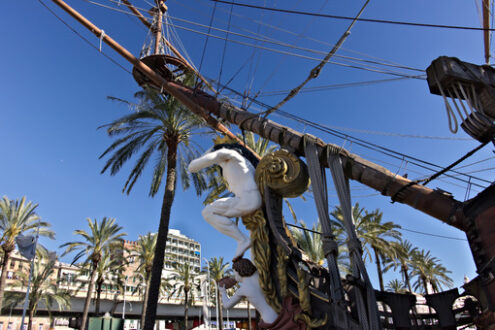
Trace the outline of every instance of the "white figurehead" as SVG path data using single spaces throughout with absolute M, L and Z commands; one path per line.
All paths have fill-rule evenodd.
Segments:
M 232 266 L 235 278 L 239 286 L 233 296 L 229 298 L 225 290 L 236 283 L 228 280 L 221 280 L 218 284 L 218 289 L 222 295 L 223 307 L 228 309 L 236 305 L 242 298 L 246 298 L 249 302 L 260 314 L 262 321 L 267 324 L 272 324 L 277 320 L 278 316 L 276 312 L 267 302 L 259 283 L 259 274 L 254 264 L 248 259 L 242 258 L 235 261 Z
M 216 229 L 227 236 L 231 237 L 237 241 L 237 248 L 234 255 L 234 259 L 241 257 L 250 245 L 250 239 L 240 231 L 235 222 L 229 218 L 241 217 L 249 214 L 257 210 L 262 205 L 262 199 L 254 178 L 255 170 L 258 161 L 254 155 L 248 150 L 238 144 L 218 144 L 201 157 L 190 162 L 188 169 L 191 172 L 197 172 L 202 169 L 216 164 L 220 166 L 222 170 L 222 174 L 227 183 L 228 188 L 234 195 L 234 197 L 221 198 L 206 206 L 202 213 L 204 219 Z

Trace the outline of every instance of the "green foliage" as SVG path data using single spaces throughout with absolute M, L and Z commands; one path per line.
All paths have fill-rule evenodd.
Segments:
M 428 284 L 430 284 L 434 292 L 439 292 L 445 286 L 450 288 L 453 284 L 452 279 L 447 275 L 451 272 L 441 264 L 439 259 L 432 256 L 430 251 L 421 250 L 415 250 L 412 255 L 412 270 L 411 275 L 416 277 L 416 281 L 413 289 L 418 290 L 422 289 L 425 294 L 428 294 Z
M 93 220 L 89 218 L 86 219 L 90 230 L 89 232 L 79 229 L 73 232 L 74 235 L 78 235 L 84 240 L 80 241 L 68 242 L 59 246 L 62 248 L 66 247 L 62 255 L 64 256 L 72 252 L 78 251 L 78 252 L 73 259 L 72 265 L 76 262 L 86 255 L 86 259 L 82 263 L 87 264 L 91 263 L 95 267 L 100 260 L 105 250 L 113 250 L 122 248 L 122 237 L 126 236 L 126 233 L 121 232 L 122 227 L 115 223 L 115 218 L 104 217 L 100 222 L 95 219 Z
M 70 299 L 71 295 L 68 291 L 58 289 L 58 283 L 53 279 L 55 271 L 57 270 L 56 264 L 57 260 L 55 255 L 41 250 L 37 253 L 37 260 L 33 264 L 32 276 L 28 307 L 29 323 L 29 328 L 31 328 L 32 318 L 36 315 L 38 304 L 42 303 L 47 306 L 50 317 L 53 309 L 62 310 L 70 305 Z M 19 305 L 24 301 L 25 296 L 25 292 L 14 291 L 10 291 L 5 293 L 5 304 L 7 307 Z M 29 273 L 23 272 L 18 272 L 19 279 L 13 282 L 13 287 L 19 287 L 26 288 L 29 280 Z
M 128 101 L 112 97 L 108 98 L 134 107 L 135 112 L 120 118 L 104 126 L 109 136 L 118 138 L 99 156 L 102 158 L 112 153 L 101 172 L 103 173 L 110 169 L 110 175 L 115 175 L 127 161 L 140 153 L 123 187 L 123 192 L 130 193 L 134 185 L 139 178 L 150 161 L 154 158 L 153 172 L 149 195 L 154 196 L 159 191 L 167 165 L 167 155 L 169 148 L 177 148 L 180 179 L 183 189 L 187 189 L 193 182 L 198 195 L 207 188 L 204 173 L 200 172 L 191 174 L 187 172 L 187 166 L 191 160 L 198 157 L 200 153 L 196 144 L 192 138 L 195 134 L 203 134 L 207 132 L 205 121 L 193 114 L 174 98 L 165 96 L 151 89 L 146 89 L 135 94 L 139 103 L 135 105 Z
M 404 283 L 396 279 L 393 279 L 387 283 L 386 287 L 385 287 L 387 291 L 389 291 L 397 293 L 406 293 L 407 291 L 406 287 L 405 287 Z

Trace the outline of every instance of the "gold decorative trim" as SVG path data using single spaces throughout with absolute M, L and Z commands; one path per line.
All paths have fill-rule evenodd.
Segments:
M 277 261 L 277 273 L 279 281 L 280 289 L 280 295 L 285 298 L 288 294 L 287 273 L 287 265 L 289 258 L 289 257 L 285 252 L 283 248 L 279 245 L 277 245 L 277 252 L 278 256 Z
M 266 155 L 262 158 L 256 169 L 255 175 L 255 179 L 262 194 L 264 191 L 264 187 L 267 186 L 271 188 L 283 197 L 297 197 L 307 190 L 310 182 L 307 168 L 305 163 L 301 161 L 298 157 L 284 149 L 282 149 Z
M 254 263 L 258 269 L 259 277 L 259 283 L 262 289 L 268 303 L 277 313 L 281 311 L 282 306 L 274 285 L 270 272 L 271 251 L 269 244 L 268 230 L 266 224 L 266 220 L 262 210 L 258 209 L 257 211 L 247 216 L 242 217 L 242 221 L 245 226 L 251 233 L 251 251 L 254 257 Z
M 299 303 L 303 312 L 295 316 L 295 321 L 300 320 L 304 321 L 309 328 L 315 328 L 320 327 L 326 324 L 328 319 L 327 313 L 323 319 L 312 319 L 311 316 L 312 312 L 309 285 L 309 280 L 307 274 L 302 269 L 298 267 L 297 270 L 298 281 L 297 283 L 299 299 Z

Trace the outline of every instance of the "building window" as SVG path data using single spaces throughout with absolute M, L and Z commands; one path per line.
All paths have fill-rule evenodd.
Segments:
M 7 279 L 12 279 L 13 277 L 13 272 L 12 271 L 8 271 L 7 274 Z
M 13 330 L 13 322 L 10 322 L 9 321 L 7 330 Z
M 38 330 L 43 330 L 43 324 L 39 324 Z
M 10 268 L 13 269 L 15 266 L 15 260 L 12 260 L 10 264 Z

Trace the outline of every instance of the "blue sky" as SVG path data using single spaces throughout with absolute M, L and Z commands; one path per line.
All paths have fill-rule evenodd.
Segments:
M 128 234 L 128 239 L 135 240 L 139 235 L 157 230 L 162 192 L 154 199 L 149 197 L 150 172 L 145 172 L 129 196 L 120 193 L 130 168 L 126 165 L 116 177 L 100 174 L 104 161 L 97 158 L 111 142 L 103 130 L 96 128 L 130 112 L 126 106 L 106 100 L 109 95 L 131 100 L 138 88 L 132 77 L 89 46 L 53 16 L 37 1 L 3 1 L 0 5 L 0 21 L 3 49 L 0 55 L 2 66 L 0 77 L 0 140 L 4 144 L 0 166 L 0 194 L 13 199 L 24 196 L 39 205 L 38 213 L 53 225 L 57 239 L 42 242 L 52 249 L 72 239 L 72 230 L 86 227 L 85 218 L 115 217 Z M 478 144 L 461 131 L 455 135 L 449 132 L 442 98 L 429 93 L 426 80 L 406 79 L 393 82 L 299 94 L 284 107 L 285 111 L 328 126 L 340 128 L 352 136 L 443 166 L 450 164 Z M 482 34 L 478 31 L 449 30 L 358 22 L 338 54 L 396 63 L 423 70 L 438 56 L 447 55 L 478 64 L 483 62 Z M 205 36 L 176 28 L 192 61 L 199 67 L 202 58 L 201 73 L 216 80 L 222 70 L 221 81 L 225 83 L 243 64 L 247 63 L 228 86 L 241 91 L 250 90 L 250 94 L 289 89 L 299 84 L 317 62 L 232 43 L 228 44 L 222 66 L 224 41 L 210 38 L 203 57 Z M 347 27 L 349 22 L 290 15 L 235 7 L 231 30 L 245 34 L 252 31 L 287 43 L 327 52 Z M 370 2 L 362 17 L 454 25 L 481 26 L 475 2 L 462 0 L 420 0 L 412 2 L 383 0 Z M 183 192 L 179 189 L 172 211 L 171 226 L 200 242 L 204 257 L 223 256 L 229 261 L 235 247 L 235 243 L 214 230 L 201 218 L 202 200 L 191 191 Z M 378 208 L 383 211 L 385 220 L 395 221 L 407 229 L 464 239 L 463 233 L 409 207 L 396 203 L 357 183 L 351 182 L 353 201 L 370 210 Z M 137 19 L 79 0 L 70 0 L 70 4 L 137 56 L 147 35 Z M 475 269 L 467 242 L 404 232 L 404 236 L 420 248 L 429 249 L 451 270 L 456 286 L 461 285 L 464 274 L 475 277 Z M 433 173 L 402 161 L 351 143 L 273 114 L 271 119 L 344 147 L 365 158 L 414 179 Z M 267 6 L 351 16 L 359 11 L 362 1 L 266 1 Z M 390 78 L 394 76 L 328 64 L 309 87 Z M 205 0 L 169 0 L 169 15 L 207 25 L 211 18 L 212 2 Z M 457 200 L 465 200 L 467 183 L 442 177 L 429 185 L 452 192 Z M 309 225 L 317 220 L 313 199 L 294 201 L 297 215 Z M 98 40 L 48 0 L 47 5 L 97 47 Z M 489 169 L 493 159 L 460 170 L 466 172 L 482 170 L 473 175 L 492 181 L 495 171 Z M 218 3 L 212 26 L 226 29 L 230 6 Z M 316 57 L 322 56 L 232 36 L 231 39 Z M 486 147 L 462 165 L 492 157 L 492 147 Z M 396 133 L 412 135 L 450 137 L 458 140 L 444 140 L 399 137 Z M 127 68 L 132 68 L 104 44 L 103 51 Z M 260 96 L 259 100 L 272 105 L 284 96 Z M 175 20 L 176 25 L 206 32 L 206 29 Z M 336 205 L 335 190 L 330 188 L 330 204 Z M 134 0 L 138 7 L 150 8 L 145 0 Z M 108 0 L 96 2 L 124 10 Z M 481 188 L 473 186 L 470 196 L 474 196 Z M 403 73 L 414 74 L 418 72 L 392 68 Z M 208 148 L 210 140 L 202 140 L 201 144 Z M 369 270 L 374 279 L 374 265 Z M 386 281 L 396 275 L 386 274 Z M 256 19 L 267 23 L 259 26 Z M 263 6 L 263 0 L 253 2 Z M 277 31 L 266 24 L 277 26 Z

